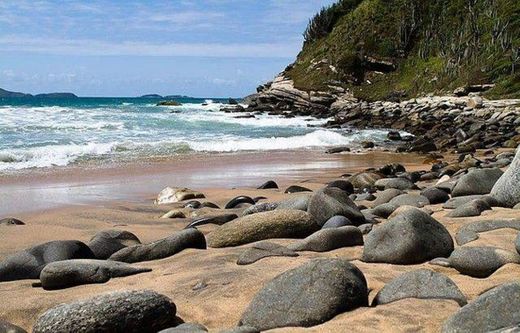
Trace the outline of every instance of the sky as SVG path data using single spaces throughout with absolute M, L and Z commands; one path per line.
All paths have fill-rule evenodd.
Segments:
M 271 79 L 295 59 L 302 46 L 302 34 L 309 20 L 321 7 L 332 4 L 334 0 L 163 0 L 150 1 L 116 0 L 111 1 L 47 0 L 0 0 L 0 88 L 29 93 L 56 92 L 73 92 L 81 96 L 137 96 L 150 93 L 187 95 L 201 97 L 240 97 L 253 93 L 258 85 Z

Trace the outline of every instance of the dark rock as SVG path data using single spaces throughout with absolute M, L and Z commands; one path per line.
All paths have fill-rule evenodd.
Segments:
M 10 226 L 21 225 L 25 225 L 25 223 L 20 220 L 19 220 L 15 218 L 3 218 L 5 219 L 0 219 L 0 225 L 6 225 Z
M 520 148 L 519 148 L 513 161 L 505 173 L 500 178 L 495 184 L 491 192 L 491 196 L 495 198 L 499 203 L 506 207 L 512 207 L 520 203 Z
M 203 208 L 209 208 L 220 209 L 220 207 L 214 203 L 210 202 L 203 202 L 200 207 Z
M 242 216 L 258 213 L 263 212 L 275 210 L 278 206 L 278 203 L 264 202 L 266 203 L 258 203 L 254 205 L 247 208 L 247 209 L 243 211 Z
M 277 189 L 279 188 L 276 182 L 271 180 L 270 180 L 259 186 L 257 189 Z
M 357 225 L 361 224 L 366 220 L 353 201 L 349 198 L 348 193 L 334 187 L 328 187 L 317 191 L 311 196 L 308 207 L 308 212 L 315 220 L 318 225 L 323 226 L 326 222 L 326 221 L 334 216 L 344 216 Z
M 161 331 L 158 333 L 204 333 L 208 331 L 205 326 L 202 325 L 197 323 L 183 323 L 173 328 L 169 328 Z
M 520 325 L 520 311 L 517 310 L 520 308 L 520 283 L 514 282 L 496 287 L 484 293 L 472 302 L 463 307 L 446 321 L 443 326 L 442 333 L 473 332 L 489 332 L 507 327 L 516 326 Z
M 363 224 L 358 227 L 362 233 L 364 235 L 365 235 L 371 232 L 373 228 L 373 224 L 367 223 L 365 224 Z
M 390 203 L 385 203 L 373 208 L 372 210 L 372 214 L 386 219 L 387 218 L 399 207 L 395 205 Z
M 322 227 L 322 229 L 333 228 L 337 228 L 347 226 L 352 226 L 353 224 L 349 219 L 343 216 L 332 216 Z
M 485 278 L 489 276 L 502 266 L 509 263 L 520 263 L 520 256 L 516 253 L 493 247 L 458 247 L 453 252 L 448 259 L 450 266 L 465 275 L 480 278 Z
M 237 261 L 237 265 L 246 265 L 251 264 L 261 259 L 268 257 L 278 256 L 289 257 L 296 257 L 299 255 L 297 253 L 283 246 L 274 243 L 268 242 L 260 242 L 255 244 L 250 248 L 244 251 L 239 257 Z
M 265 285 L 256 295 L 242 316 L 239 325 L 249 325 L 262 331 L 279 327 L 308 327 L 320 324 L 332 318 L 338 314 L 362 306 L 368 306 L 368 293 L 366 281 L 363 274 L 357 267 L 342 259 L 316 259 L 294 269 L 287 271 L 276 277 Z
M 387 135 L 387 137 L 389 140 L 396 141 L 400 141 L 402 138 L 399 132 L 397 131 L 389 131 Z
M 520 231 L 520 220 L 492 220 L 475 222 L 470 224 L 465 225 L 459 229 L 455 237 L 457 244 L 461 246 L 465 244 L 478 239 L 479 237 L 478 233 L 490 231 L 498 229 L 506 228 L 515 229 Z
M 228 329 L 220 332 L 221 333 L 261 333 L 259 330 L 253 327 L 249 326 L 239 326 L 232 329 Z
M 430 204 L 428 198 L 418 194 L 402 194 L 390 200 L 389 203 L 393 205 L 398 207 L 403 206 L 411 206 L 419 208 L 421 208 L 429 204 Z
M 202 205 L 201 202 L 196 200 L 191 200 L 193 201 L 189 201 L 182 206 L 184 208 L 197 209 L 201 208 Z
M 245 196 L 239 196 L 232 199 L 226 204 L 225 209 L 231 209 L 236 208 L 241 205 L 246 204 L 254 205 L 256 203 L 251 197 Z
M 194 228 L 203 225 L 211 224 L 222 225 L 238 218 L 238 215 L 233 213 L 234 214 L 225 214 L 213 216 L 207 216 L 199 218 L 193 221 L 185 227 L 185 229 Z
M 20 327 L 10 323 L 1 319 L 0 320 L 0 333 L 27 333 L 25 330 Z
M 376 199 L 373 202 L 373 207 L 379 206 L 379 205 L 387 203 L 394 198 L 404 193 L 403 191 L 396 189 L 388 189 L 381 192 L 377 193 Z
M 396 163 L 391 163 L 393 164 L 388 164 L 382 167 L 377 170 L 380 174 L 381 173 L 386 176 L 395 176 L 396 174 L 406 172 L 406 170 L 404 166 L 400 164 Z
M 373 201 L 377 198 L 372 193 L 366 192 L 367 193 L 363 193 L 356 196 L 355 200 L 358 201 Z
M 444 203 L 450 199 L 450 198 L 449 194 L 445 191 L 441 189 L 435 187 L 431 187 L 425 189 L 420 192 L 421 195 L 427 198 L 431 205 L 437 204 Z
M 286 189 L 284 193 L 288 194 L 293 193 L 307 192 L 311 192 L 313 191 L 309 189 L 301 186 L 296 185 L 292 185 Z
M 423 299 L 446 299 L 455 300 L 460 306 L 464 306 L 467 302 L 466 298 L 452 280 L 441 274 L 425 269 L 420 269 L 403 274 L 389 282 L 378 293 L 374 299 L 372 306 L 385 304 L 408 298 Z
M 377 262 L 397 264 L 416 264 L 424 262 L 437 257 L 447 257 L 453 250 L 454 246 L 453 241 L 449 233 L 445 227 L 426 213 L 416 208 L 411 208 L 406 210 L 392 219 L 370 232 L 366 238 L 362 260 L 366 262 Z
M 120 250 L 126 247 L 141 244 L 140 240 L 134 234 L 127 231 L 115 230 L 106 230 L 98 233 L 92 238 L 88 244 L 89 247 L 95 255 L 97 259 L 108 259 L 111 255 Z
M 361 172 L 363 173 L 358 173 L 351 176 L 350 176 L 348 180 L 350 181 L 355 188 L 359 188 L 360 189 L 373 186 L 375 182 L 383 177 L 379 174 L 372 172 Z
M 382 178 L 384 179 L 377 180 L 374 185 L 378 188 L 382 190 L 394 188 L 393 189 L 405 190 L 412 189 L 416 189 L 417 187 L 414 183 L 409 180 L 405 178 Z
M 349 152 L 351 151 L 350 147 L 344 146 L 340 146 L 342 147 L 334 147 L 327 150 L 326 151 L 327 154 L 335 154 L 345 152 Z
M 476 199 L 459 207 L 452 211 L 446 216 L 456 218 L 465 217 L 469 217 L 480 216 L 482 212 L 492 209 L 486 201 L 480 199 Z
M 295 251 L 302 251 L 325 252 L 340 248 L 354 246 L 363 245 L 363 235 L 357 227 L 351 226 L 346 226 L 344 227 L 323 229 L 318 231 L 304 239 L 289 245 L 288 248 Z
M 111 260 L 132 263 L 162 259 L 172 256 L 188 248 L 201 249 L 206 249 L 206 241 L 204 235 L 198 230 L 194 228 L 190 228 L 178 232 L 166 238 L 148 244 L 136 245 L 124 248 L 113 254 L 109 259 Z
M 361 144 L 362 148 L 367 149 L 373 148 L 375 147 L 375 143 L 371 141 L 365 141 L 361 142 Z
M 311 234 L 320 228 L 309 213 L 297 210 L 277 210 L 244 216 L 236 220 L 222 226 L 208 235 L 208 246 L 216 248 L 236 246 L 263 240 L 277 238 L 303 238 Z
M 85 284 L 102 283 L 108 282 L 112 278 L 128 276 L 151 271 L 151 269 L 134 267 L 128 264 L 119 262 L 102 260 L 79 259 L 54 262 L 45 266 L 40 275 L 41 284 L 44 289 L 49 290 L 62 289 Z
M 490 169 L 479 169 L 471 171 L 467 174 L 461 177 L 456 184 L 452 191 L 452 196 L 456 197 L 463 196 L 471 195 L 486 194 L 490 193 L 494 185 L 503 173 L 500 169 L 496 168 L 492 168 Z
M 350 194 L 354 193 L 354 188 L 352 184 L 348 181 L 344 180 L 335 180 L 326 185 L 328 186 L 326 187 L 335 187 L 340 189 Z
M 71 240 L 55 241 L 41 244 L 14 254 L 6 258 L 0 265 L 0 281 L 10 281 L 28 279 L 38 279 L 43 268 L 48 264 L 52 262 L 71 259 L 94 259 L 95 255 L 86 244 L 79 241 Z
M 172 326 L 176 312 L 176 306 L 169 298 L 153 291 L 144 290 L 142 291 L 126 291 L 103 294 L 89 299 L 59 305 L 47 311 L 39 317 L 33 329 L 33 333 L 79 332 L 86 333 L 108 332 L 119 333 L 153 333 Z

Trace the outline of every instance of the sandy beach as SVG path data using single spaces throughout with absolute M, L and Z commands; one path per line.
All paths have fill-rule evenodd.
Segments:
M 275 154 L 257 154 L 197 157 L 179 161 L 162 162 L 146 165 L 130 165 L 124 168 L 104 168 L 82 171 L 76 168 L 40 176 L 29 174 L 16 179 L 3 178 L 2 189 L 4 198 L 21 204 L 8 207 L 11 214 L 25 222 L 24 226 L 0 226 L 0 260 L 19 250 L 48 241 L 74 239 L 87 243 L 97 232 L 108 229 L 127 230 L 138 236 L 142 243 L 155 241 L 183 229 L 194 217 L 218 213 L 216 209 L 206 208 L 198 209 L 180 208 L 188 217 L 179 219 L 160 219 L 162 215 L 182 204 L 154 205 L 152 200 L 157 192 L 165 186 L 187 186 L 205 194 L 206 199 L 222 207 L 234 196 L 266 196 L 266 201 L 275 202 L 297 194 L 283 194 L 283 189 L 290 185 L 302 185 L 314 191 L 343 175 L 395 162 L 401 163 L 409 171 L 429 169 L 431 165 L 423 164 L 424 156 L 370 152 L 362 154 L 327 155 L 319 152 L 280 152 Z M 266 283 L 279 274 L 303 264 L 314 258 L 341 258 L 349 260 L 361 270 L 367 279 L 371 301 L 386 283 L 403 273 L 423 268 L 441 273 L 451 278 L 470 302 L 489 289 L 505 282 L 517 280 L 520 266 L 515 264 L 507 264 L 487 278 L 481 279 L 459 274 L 455 269 L 428 264 L 408 265 L 374 264 L 360 261 L 363 246 L 347 247 L 323 253 L 300 252 L 298 258 L 270 257 L 246 266 L 236 266 L 236 259 L 250 244 L 236 247 L 202 250 L 188 249 L 168 258 L 134 264 L 135 267 L 151 268 L 152 272 L 112 280 L 103 284 L 85 285 L 51 292 L 32 287 L 33 279 L 0 283 L 0 317 L 29 330 L 44 311 L 56 305 L 90 297 L 107 291 L 151 289 L 170 297 L 178 307 L 177 315 L 185 321 L 201 323 L 212 332 L 234 327 L 253 297 Z M 371 308 L 360 308 L 337 316 L 324 324 L 306 329 L 311 332 L 349 331 L 358 332 L 438 332 L 444 321 L 460 308 L 454 300 L 431 300 L 405 299 L 400 301 Z M 482 220 L 519 218 L 518 211 L 496 207 L 478 217 L 450 219 L 440 205 L 429 205 L 434 217 L 446 227 L 453 237 L 463 225 Z M 481 234 L 470 246 L 487 245 L 513 251 L 517 230 L 501 229 Z M 278 183 L 281 190 L 256 190 L 257 186 L 271 178 Z M 58 202 L 50 193 L 66 193 L 69 199 L 56 208 L 47 203 Z M 213 225 L 205 225 L 198 228 L 206 235 L 220 227 Z M 282 332 L 303 331 L 298 327 L 272 330 Z M 25 209 L 41 199 L 43 208 Z M 288 245 L 294 240 L 276 239 L 277 244 Z M 361 201 L 356 204 L 371 206 L 369 201 Z M 228 210 L 239 214 L 243 209 Z M 419 182 L 420 188 L 427 183 Z

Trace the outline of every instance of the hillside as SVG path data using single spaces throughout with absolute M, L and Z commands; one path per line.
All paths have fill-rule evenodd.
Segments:
M 16 92 L 8 91 L 4 89 L 0 88 L 0 98 L 7 97 L 28 97 L 32 95 L 25 94 L 20 92 Z
M 305 44 L 294 65 L 290 66 L 285 74 L 294 81 L 295 87 L 304 90 L 328 90 L 330 86 L 341 86 L 352 91 L 356 97 L 372 100 L 409 98 L 430 93 L 441 94 L 462 86 L 492 83 L 496 85 L 484 95 L 489 98 L 520 98 L 520 0 L 341 0 L 334 5 L 324 9 L 311 20 L 305 34 Z
M 66 92 L 49 93 L 45 93 L 34 95 L 18 92 L 14 92 L 10 91 L 0 88 L 0 98 L 50 98 L 54 99 L 63 98 L 79 98 L 75 94 Z

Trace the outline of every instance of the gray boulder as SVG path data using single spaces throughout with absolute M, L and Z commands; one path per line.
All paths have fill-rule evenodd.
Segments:
M 402 190 L 417 189 L 417 187 L 413 182 L 408 179 L 404 178 L 384 178 L 376 181 L 374 185 L 379 189 L 385 190 L 386 189 L 392 189 L 390 188 Z
M 368 294 L 367 285 L 364 275 L 357 267 L 342 259 L 316 259 L 294 269 L 287 271 L 276 277 L 265 285 L 255 296 L 242 316 L 239 325 L 246 325 L 254 327 L 261 331 L 279 327 L 308 327 L 320 324 L 331 319 L 338 314 L 362 306 L 368 306 Z
M 20 327 L 10 323 L 1 319 L 0 320 L 0 333 L 27 333 L 25 330 Z
M 111 255 L 120 250 L 126 247 L 141 244 L 140 240 L 134 234 L 127 231 L 115 230 L 106 230 L 98 233 L 92 238 L 88 244 L 89 247 L 95 255 L 97 259 L 108 259 Z
M 222 333 L 261 333 L 259 330 L 253 327 L 249 326 L 239 326 L 231 329 L 227 329 L 219 332 Z
M 158 333 L 203 333 L 207 332 L 207 331 L 206 327 L 200 324 L 196 323 L 183 323 L 173 328 L 169 328 L 164 330 L 162 330 Z
M 297 257 L 298 255 L 296 252 L 285 247 L 274 243 L 268 242 L 260 242 L 255 244 L 250 248 L 244 251 L 239 257 L 237 261 L 237 265 L 246 265 L 251 264 L 255 262 L 264 258 L 276 256 L 278 257 L 282 256 L 287 257 Z
M 493 198 L 491 196 L 485 195 L 469 195 L 471 196 L 454 197 L 447 201 L 443 206 L 444 209 L 455 209 L 474 200 L 482 200 L 488 203 L 488 205 L 492 207 L 496 207 L 499 206 L 497 201 Z
M 515 244 L 516 249 L 519 254 L 520 254 L 520 233 L 519 233 L 516 239 Z
M 472 302 L 463 307 L 446 321 L 443 326 L 442 333 L 463 333 L 470 332 L 474 333 L 487 332 L 520 325 L 520 283 L 514 282 L 501 285 L 490 290 L 484 293 Z
M 426 213 L 416 208 L 410 208 L 371 231 L 366 238 L 362 260 L 366 262 L 376 262 L 396 264 L 416 264 L 424 262 L 437 257 L 449 256 L 454 248 L 453 240 L 445 227 Z
M 309 194 L 306 194 L 302 195 L 296 195 L 292 197 L 282 201 L 278 203 L 277 209 L 282 210 L 296 210 L 307 211 L 308 205 L 311 195 Z
M 357 173 L 349 177 L 348 179 L 353 186 L 360 189 L 373 186 L 377 180 L 378 180 L 384 177 L 383 176 L 377 173 L 371 172 L 360 172 L 362 173 Z
M 332 216 L 322 227 L 322 229 L 333 228 L 337 228 L 352 225 L 354 224 L 347 218 L 343 216 Z
M 295 251 L 302 251 L 325 252 L 344 247 L 363 245 L 363 234 L 359 228 L 352 226 L 344 226 L 346 227 L 322 229 L 304 239 L 289 245 L 288 248 Z
M 95 256 L 87 245 L 79 241 L 71 240 L 55 241 L 41 244 L 14 254 L 6 258 L 0 265 L 0 281 L 10 281 L 28 279 L 38 279 L 43 268 L 48 264 L 52 262 L 71 259 L 94 259 Z
M 480 216 L 484 211 L 491 210 L 491 208 L 487 202 L 481 199 L 477 199 L 465 204 L 458 207 L 446 216 L 456 218 L 465 217 L 469 217 Z
M 395 205 L 390 203 L 386 203 L 377 206 L 372 209 L 371 212 L 373 215 L 384 218 L 387 218 L 399 207 Z
M 387 203 L 394 198 L 400 195 L 406 193 L 402 191 L 397 189 L 387 189 L 385 190 L 377 193 L 376 198 L 372 203 L 372 207 L 374 207 Z
M 44 267 L 40 275 L 40 280 L 43 288 L 47 290 L 53 290 L 66 288 L 85 284 L 102 283 L 108 282 L 112 278 L 128 276 L 151 271 L 151 269 L 135 267 L 128 264 L 119 262 L 102 260 L 79 259 L 54 262 Z
M 480 278 L 485 278 L 489 276 L 504 265 L 511 263 L 520 264 L 520 256 L 516 253 L 493 247 L 457 247 L 449 257 L 448 260 L 450 267 L 454 268 L 462 274 Z
M 362 224 L 365 220 L 363 215 L 353 201 L 349 197 L 348 193 L 339 189 L 334 187 L 324 188 L 317 191 L 311 197 L 309 203 L 307 212 L 313 217 L 319 226 L 323 226 L 327 221 L 334 216 L 344 216 L 357 225 Z
M 208 235 L 208 246 L 215 248 L 237 246 L 268 239 L 281 238 L 303 238 L 320 229 L 310 214 L 299 210 L 277 210 L 259 213 L 245 216 L 221 226 L 217 229 Z
M 517 150 L 515 158 L 506 171 L 494 185 L 491 191 L 491 196 L 495 198 L 499 203 L 506 207 L 513 207 L 520 203 L 520 148 Z
M 109 259 L 111 260 L 129 263 L 156 260 L 166 258 L 174 255 L 188 248 L 201 249 L 206 249 L 206 241 L 204 235 L 198 230 L 194 228 L 190 228 L 178 232 L 168 237 L 149 244 L 136 245 L 124 248 L 113 254 Z
M 391 199 L 389 203 L 398 207 L 403 206 L 411 206 L 419 208 L 421 208 L 425 206 L 430 204 L 429 199 L 419 194 L 403 194 L 398 196 Z
M 33 328 L 33 333 L 79 332 L 86 333 L 111 332 L 116 333 L 153 333 L 172 326 L 174 322 L 176 311 L 176 305 L 167 297 L 149 290 L 141 291 L 127 291 L 107 293 L 88 299 L 59 305 L 47 311 L 39 317 Z
M 487 194 L 490 193 L 494 185 L 497 181 L 504 173 L 498 168 L 491 168 L 487 169 L 476 169 L 469 172 L 465 175 L 460 178 L 451 192 L 453 197 L 483 194 Z
M 278 206 L 278 203 L 264 202 L 266 203 L 259 203 L 249 207 L 243 211 L 242 216 L 258 213 L 262 212 L 275 210 Z
M 460 228 L 455 237 L 457 244 L 462 246 L 467 243 L 478 239 L 479 237 L 478 233 L 490 231 L 498 229 L 506 228 L 515 229 L 520 231 L 520 218 L 515 220 L 495 220 L 481 221 L 467 224 Z
M 425 269 L 422 269 L 405 273 L 394 279 L 385 285 L 378 293 L 374 299 L 372 306 L 389 303 L 408 298 L 425 299 L 446 299 L 455 300 L 461 306 L 467 304 L 466 298 L 462 293 L 454 282 L 449 278 L 439 273 Z
M 421 191 L 420 194 L 428 199 L 430 204 L 437 204 L 444 203 L 450 199 L 450 198 L 449 194 L 445 191 L 436 187 L 430 187 Z

